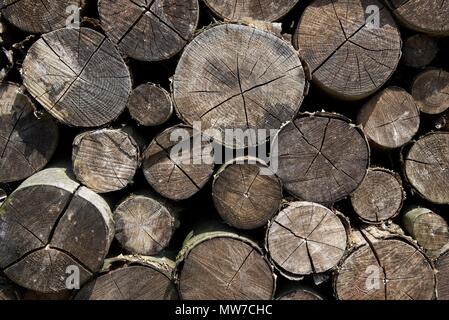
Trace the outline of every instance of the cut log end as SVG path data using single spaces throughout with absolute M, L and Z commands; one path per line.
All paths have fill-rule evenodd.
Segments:
M 324 298 L 320 295 L 311 290 L 305 289 L 297 289 L 295 290 L 291 290 L 284 293 L 279 297 L 278 296 L 278 300 L 297 301 L 317 301 L 324 300 Z
M 323 206 L 316 204 L 305 202 L 293 203 L 277 215 L 273 220 L 267 232 L 266 244 L 271 258 L 279 271 L 290 279 L 300 278 L 305 275 L 321 273 L 328 271 L 335 267 L 343 256 L 345 252 L 347 244 L 347 234 L 344 226 L 336 214 Z
M 215 178 L 213 186 L 213 196 L 215 205 L 222 218 L 231 226 L 241 229 L 254 229 L 266 225 L 275 213 L 279 210 L 282 200 L 282 186 L 280 180 L 271 171 L 266 165 L 245 163 L 245 164 L 236 163 L 225 167 Z
M 116 119 L 125 110 L 131 89 L 131 80 L 128 68 L 113 43 L 101 34 L 91 29 L 85 28 L 73 29 L 65 28 L 43 35 L 29 50 L 23 64 L 22 72 L 25 86 L 35 99 L 56 118 L 67 125 L 77 127 L 95 127 L 104 125 Z
M 193 244 L 183 257 L 180 270 L 178 270 L 179 289 L 182 299 L 189 300 L 269 300 L 273 298 L 275 287 L 274 277 L 270 265 L 262 255 L 260 249 L 253 243 L 235 236 L 223 234 L 224 235 L 203 235 L 206 240 Z
M 449 251 L 447 251 L 447 252 L 440 256 L 438 260 L 436 261 L 437 277 L 437 291 L 438 299 L 441 300 L 449 300 Z
M 449 153 L 449 133 L 444 132 L 429 134 L 417 141 L 411 148 L 405 158 L 405 173 L 408 180 L 414 189 L 424 198 L 434 203 L 441 204 L 449 204 L 449 159 L 447 156 Z
M 199 18 L 199 7 L 198 0 L 177 0 L 167 1 L 163 0 L 147 1 L 109 0 L 101 0 L 99 3 L 99 12 L 102 25 L 109 38 L 117 44 L 123 53 L 132 58 L 143 61 L 157 61 L 169 59 L 181 51 L 193 35 L 197 27 Z
M 348 196 L 360 185 L 364 178 L 368 169 L 370 152 L 368 143 L 362 132 L 346 121 L 336 116 L 329 116 L 320 114 L 298 118 L 283 128 L 279 135 L 279 168 L 277 174 L 281 179 L 286 190 L 300 200 L 326 204 L 331 204 Z
M 420 109 L 423 113 L 430 114 L 439 114 L 444 112 L 449 109 L 449 72 L 439 69 L 431 69 L 423 72 L 417 76 L 412 86 L 412 94 Z
M 364 180 L 360 186 L 351 196 L 351 202 L 354 209 L 362 221 L 369 223 L 382 223 L 393 218 L 399 214 L 405 199 L 405 193 L 402 187 L 402 183 L 399 175 L 384 169 L 370 169 Z
M 128 198 L 118 205 L 114 213 L 114 217 L 116 233 L 115 237 L 124 249 L 133 254 L 139 254 L 147 256 L 155 255 L 159 253 L 167 247 L 173 235 L 175 227 L 175 219 L 168 208 L 162 203 L 150 197 L 137 195 Z
M 348 100 L 356 100 L 366 97 L 380 89 L 387 81 L 396 69 L 401 56 L 401 38 L 395 22 L 391 15 L 378 0 L 370 1 L 370 5 L 374 5 L 380 8 L 379 21 L 379 27 L 367 22 L 365 1 L 357 0 L 350 3 L 351 10 L 349 10 L 347 1 L 314 0 L 304 11 L 294 37 L 294 43 L 309 66 L 312 74 L 314 83 L 326 92 L 338 98 Z M 324 14 L 327 19 L 322 19 Z
M 19 86 L 11 83 L 0 83 L 0 183 L 5 183 L 23 180 L 29 177 L 46 166 L 52 157 L 57 146 L 59 134 L 58 127 L 52 120 L 44 118 L 38 119 L 34 113 L 34 106 L 30 99 L 23 93 Z
M 104 129 L 80 134 L 74 140 L 72 157 L 73 163 L 73 170 L 79 181 L 97 193 L 106 193 L 121 190 L 131 183 L 139 165 L 139 149 L 136 142 L 132 137 L 122 130 L 116 130 Z
M 128 109 L 132 117 L 136 120 L 139 125 L 146 126 L 158 126 L 163 124 L 169 120 L 173 113 L 173 103 L 170 95 L 165 89 L 153 84 L 144 84 L 133 90 L 128 103 Z
M 375 147 L 382 149 L 393 149 L 398 148 L 411 141 L 418 131 L 420 124 L 420 116 L 418 107 L 412 96 L 403 89 L 396 87 L 389 87 L 378 94 L 365 104 L 358 114 L 357 123 L 361 125 L 365 134 Z
M 404 43 L 402 61 L 405 65 L 416 68 L 423 68 L 429 65 L 435 58 L 439 50 L 437 42 L 434 38 L 428 36 L 423 34 L 416 34 L 406 39 Z

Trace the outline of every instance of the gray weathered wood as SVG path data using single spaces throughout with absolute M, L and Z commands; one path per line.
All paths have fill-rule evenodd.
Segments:
M 449 300 L 449 250 L 439 257 L 440 258 L 436 261 L 437 277 L 437 292 L 438 300 Z
M 427 66 L 434 60 L 438 53 L 439 49 L 437 41 L 433 38 L 424 34 L 416 34 L 406 39 L 403 46 L 403 50 L 402 63 L 408 66 L 416 68 L 422 68 Z
M 439 69 L 432 69 L 420 73 L 415 79 L 412 86 L 412 94 L 418 106 L 423 113 L 430 114 L 439 114 L 444 112 L 449 109 L 449 72 Z

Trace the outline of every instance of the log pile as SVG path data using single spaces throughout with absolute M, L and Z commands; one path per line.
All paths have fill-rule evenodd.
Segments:
M 357 0 L 219 0 L 110 0 L 22 1 L 0 0 L 0 299 L 53 300 L 273 300 L 404 300 L 449 299 L 449 62 L 449 1 Z

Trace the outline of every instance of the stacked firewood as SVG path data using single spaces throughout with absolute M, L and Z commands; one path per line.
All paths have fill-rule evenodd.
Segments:
M 446 216 L 449 202 L 449 61 L 449 2 L 408 0 L 98 0 L 24 1 L 0 0 L 0 299 L 186 299 L 261 300 L 372 299 L 449 299 L 449 229 Z M 251 133 L 264 131 L 276 134 L 255 137 Z

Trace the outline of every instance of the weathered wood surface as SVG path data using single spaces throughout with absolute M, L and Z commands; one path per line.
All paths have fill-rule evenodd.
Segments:
M 405 199 L 405 194 L 400 176 L 394 172 L 384 169 L 378 168 L 368 169 L 368 173 L 364 180 L 357 190 L 351 194 L 351 204 L 361 220 L 365 222 L 377 224 L 385 222 L 394 218 L 400 213 Z
M 291 279 L 300 278 L 305 275 L 322 273 L 333 269 L 339 262 L 345 253 L 347 245 L 347 236 L 345 228 L 337 215 L 323 206 L 317 204 L 306 202 L 297 202 L 291 204 L 280 212 L 272 221 L 268 229 L 266 239 L 266 246 L 270 257 L 276 267 L 285 276 Z
M 433 38 L 424 34 L 417 34 L 412 36 L 411 36 L 404 41 L 403 50 L 402 63 L 408 66 L 416 68 L 423 68 L 427 66 L 434 60 L 438 53 L 439 49 L 437 41 Z
M 54 153 L 58 143 L 59 133 L 58 126 L 50 119 L 45 115 L 37 116 L 34 104 L 30 99 L 18 85 L 11 83 L 0 83 L 0 183 L 4 183 L 23 180 L 44 168 L 50 160 Z
M 164 60 L 172 57 L 183 49 L 193 35 L 198 23 L 199 15 L 199 7 L 198 0 L 139 0 L 135 1 L 121 0 L 100 0 L 98 5 L 101 22 L 103 28 L 110 39 L 115 42 L 123 53 L 128 56 L 135 59 L 145 61 L 155 61 Z
M 73 151 L 72 156 L 73 166 L 73 170 L 78 180 L 89 188 L 98 193 L 106 193 L 120 190 L 126 187 L 132 182 L 140 163 L 140 152 L 137 143 L 132 136 L 128 134 L 125 130 L 102 129 L 83 133 L 76 137 L 73 143 Z
M 286 191 L 301 200 L 327 204 L 331 204 L 346 197 L 356 189 L 362 182 L 369 166 L 370 150 L 364 134 L 344 119 L 336 115 L 316 114 L 297 118 L 283 128 L 278 137 L 279 149 L 279 169 L 277 174 L 281 179 Z
M 379 27 L 371 27 L 372 24 L 367 22 L 367 1 L 342 0 L 338 1 L 326 0 L 314 0 L 303 12 L 294 37 L 294 44 L 308 65 L 313 76 L 313 82 L 326 92 L 338 98 L 348 100 L 356 100 L 369 96 L 381 88 L 391 76 L 396 69 L 401 56 L 401 38 L 395 22 L 388 10 L 377 0 L 369 1 L 369 5 L 375 5 L 379 10 Z
M 441 300 L 449 300 L 449 250 L 439 257 L 440 258 L 436 261 L 437 277 L 437 291 L 438 299 Z
M 114 234 L 114 228 L 110 208 L 102 198 L 88 189 L 79 185 L 75 180 L 68 175 L 67 169 L 58 168 L 41 171 L 29 178 L 11 195 L 7 199 L 0 209 L 0 227 L 3 231 L 0 235 L 0 267 L 9 278 L 21 286 L 32 290 L 47 293 L 62 291 L 66 289 L 67 271 L 69 267 L 73 266 L 79 269 L 79 279 L 81 284 L 85 282 L 96 272 L 100 269 L 107 253 Z
M 420 126 L 420 116 L 417 104 L 409 93 L 403 89 L 398 87 L 388 87 L 371 98 L 360 110 L 357 117 L 357 123 L 361 125 L 364 132 L 373 146 L 378 148 L 393 149 L 398 148 L 411 141 L 418 131 Z
M 86 28 L 74 29 L 64 28 L 44 35 L 31 47 L 23 64 L 22 72 L 24 84 L 33 97 L 57 119 L 67 125 L 78 127 L 95 127 L 104 125 L 116 119 L 125 109 L 131 89 L 131 80 L 129 71 L 118 51 L 110 40 L 103 35 L 91 29 Z
M 20 298 L 20 294 L 18 288 L 10 281 L 6 278 L 0 276 L 0 301 L 3 300 L 19 300 Z
M 240 138 L 224 137 L 224 129 L 278 129 L 287 121 L 291 120 L 297 113 L 302 103 L 306 82 L 302 64 L 297 54 L 289 44 L 271 33 L 247 26 L 230 24 L 226 24 L 213 27 L 199 34 L 186 48 L 178 64 L 174 78 L 173 91 L 175 106 L 180 117 L 191 126 L 194 121 L 201 121 L 203 130 L 210 129 L 220 130 L 221 136 L 214 136 L 217 142 L 233 147 L 241 148 L 259 144 L 252 137 Z
M 420 109 L 423 113 L 430 114 L 439 114 L 449 109 L 449 72 L 441 69 L 434 69 L 421 72 L 414 81 L 412 87 L 412 94 Z
M 273 216 L 280 209 L 282 200 L 282 185 L 278 177 L 265 165 L 260 160 L 244 158 L 245 159 L 237 159 L 231 163 L 224 165 L 215 176 L 212 191 L 215 207 L 225 222 L 234 227 L 241 229 L 255 229 L 266 225 Z

